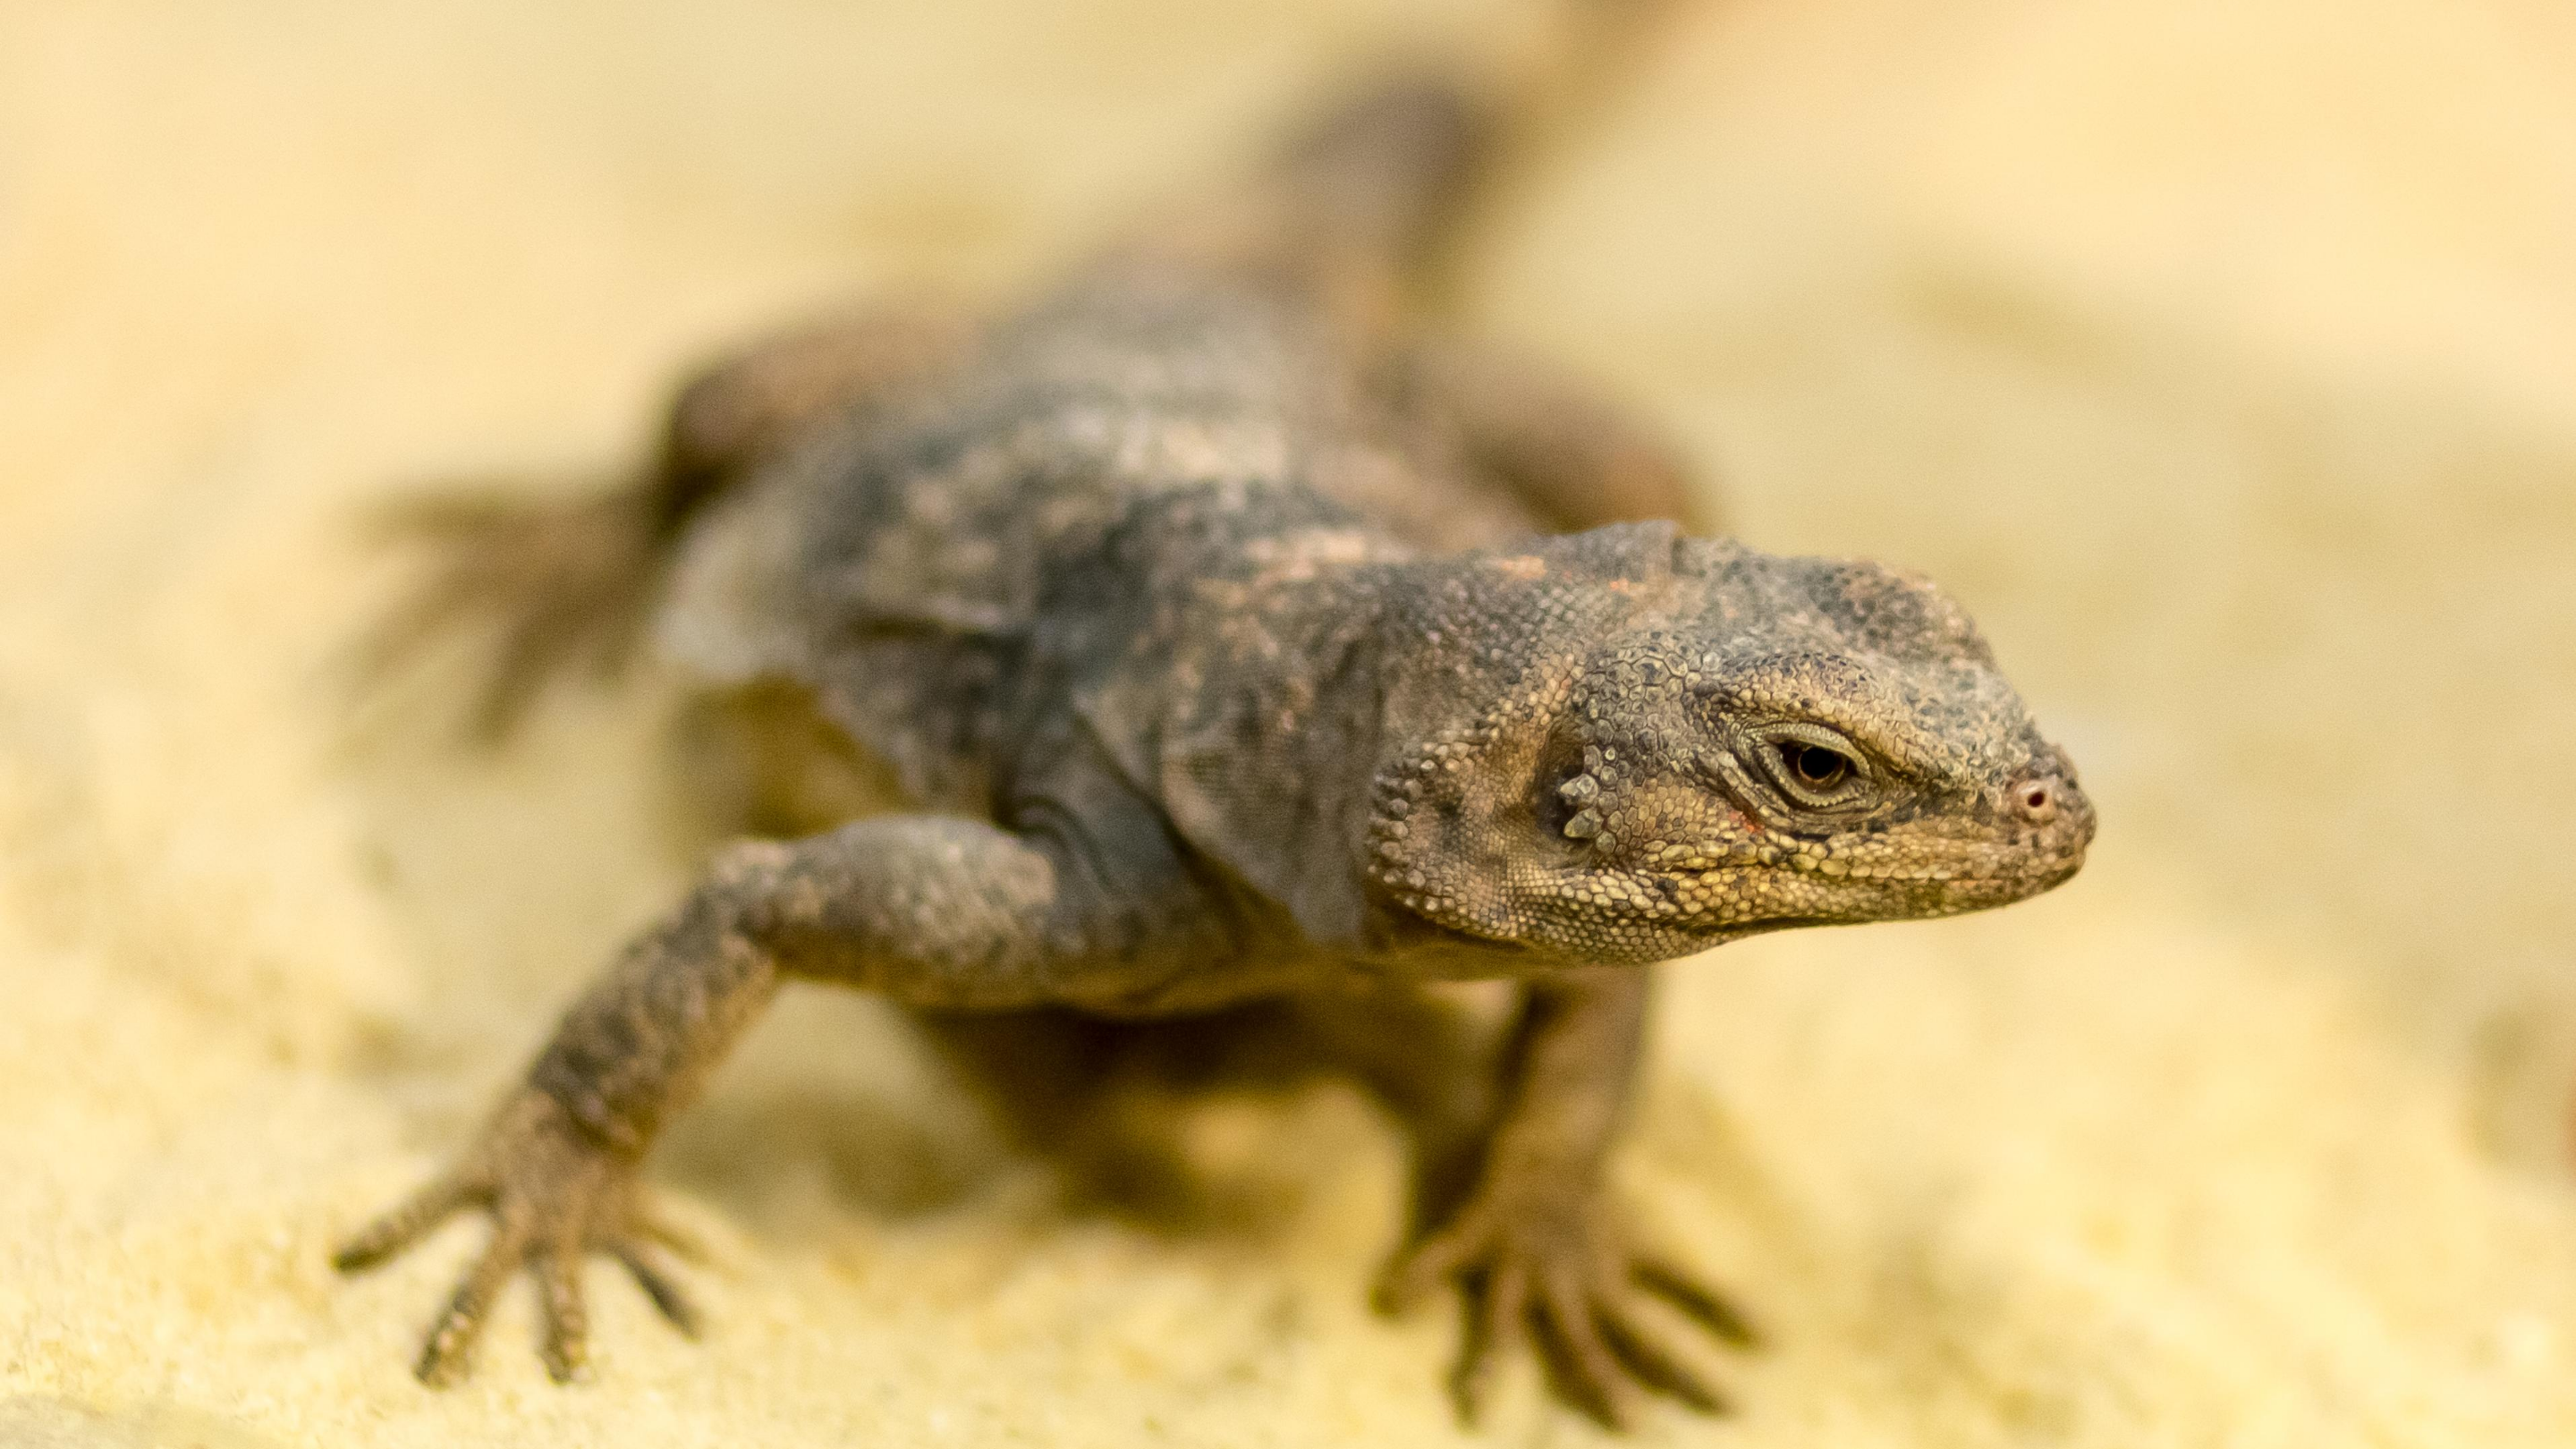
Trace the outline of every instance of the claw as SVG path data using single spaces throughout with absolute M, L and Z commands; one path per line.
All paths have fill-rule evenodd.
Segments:
M 661 1211 L 639 1206 L 635 1213 L 635 1232 L 641 1239 L 658 1245 L 684 1263 L 702 1266 L 712 1261 L 711 1250 L 702 1236 L 674 1221 Z
M 1526 1337 L 1529 1306 L 1528 1274 L 1517 1261 L 1506 1261 L 1488 1272 L 1475 1286 L 1465 1307 L 1465 1338 L 1450 1379 L 1451 1396 L 1462 1421 L 1472 1426 L 1480 1420 L 1496 1365 L 1518 1354 Z
M 403 1251 L 450 1216 L 476 1195 L 472 1186 L 457 1177 L 448 1177 L 426 1185 L 401 1205 L 377 1218 L 345 1241 L 333 1252 L 333 1268 L 344 1274 L 360 1272 L 373 1267 Z
M 665 1319 L 683 1335 L 693 1339 L 701 1337 L 702 1325 L 700 1317 L 690 1298 L 650 1255 L 650 1250 L 638 1243 L 627 1242 L 613 1246 L 611 1251 L 625 1266 Z
M 530 1087 L 503 1105 L 461 1168 L 434 1183 L 354 1236 L 334 1257 L 344 1272 L 369 1266 L 409 1246 L 432 1226 L 470 1202 L 486 1208 L 496 1221 L 492 1239 L 461 1280 L 428 1335 L 414 1370 L 425 1385 L 444 1386 L 462 1378 L 490 1308 L 512 1276 L 524 1268 L 535 1281 L 541 1308 L 541 1358 L 551 1378 L 566 1383 L 588 1377 L 588 1314 L 581 1274 L 587 1253 L 603 1252 L 621 1259 L 665 1318 L 691 1337 L 699 1333 L 699 1318 L 684 1294 L 656 1262 L 645 1239 L 679 1235 L 657 1228 L 632 1178 L 633 1161 L 614 1156 L 583 1132 L 558 1100 Z
M 1537 1316 L 1538 1335 L 1550 1376 L 1567 1399 L 1606 1429 L 1623 1433 L 1636 1419 L 1635 1393 L 1597 1327 L 1586 1283 L 1579 1274 L 1562 1271 L 1550 1274 L 1542 1284 Z
M 490 632 L 488 668 L 464 726 L 479 744 L 497 744 L 510 733 L 551 678 L 586 659 L 592 674 L 611 676 L 627 654 L 660 565 L 648 487 L 630 486 L 617 491 L 558 502 L 519 502 L 495 495 L 423 499 L 384 514 L 378 531 L 431 544 L 437 557 L 424 580 L 355 645 L 344 662 L 354 684 L 370 691 L 413 666 L 438 639 L 470 630 Z
M 1631 1287 L 1667 1301 L 1723 1342 L 1749 1347 L 1754 1331 L 1730 1305 L 1663 1258 L 1629 1253 L 1615 1224 L 1602 1220 L 1598 1204 L 1541 1197 L 1472 1199 L 1456 1218 L 1397 1259 L 1376 1288 L 1380 1307 L 1400 1308 L 1445 1280 L 1457 1280 L 1464 1295 L 1461 1347 L 1449 1378 L 1450 1395 L 1461 1421 L 1472 1426 L 1482 1415 L 1495 1366 L 1531 1340 L 1556 1396 L 1609 1430 L 1622 1430 L 1637 1421 L 1649 1391 L 1708 1415 L 1729 1412 L 1728 1402 L 1701 1375 L 1636 1324 L 1622 1302 Z
M 1690 1276 L 1660 1258 L 1638 1258 L 1630 1273 L 1638 1286 L 1654 1294 L 1696 1321 L 1719 1340 L 1742 1349 L 1759 1348 L 1762 1341 L 1758 1331 L 1723 1297 L 1699 1285 Z
M 1418 1303 L 1442 1285 L 1466 1271 L 1485 1253 L 1490 1233 L 1478 1210 L 1472 1207 L 1447 1226 L 1415 1244 L 1388 1267 L 1373 1292 L 1373 1302 L 1381 1312 L 1400 1313 Z
M 1732 1411 L 1727 1400 L 1618 1313 L 1605 1305 L 1596 1307 L 1595 1317 L 1603 1341 L 1632 1378 L 1704 1414 L 1717 1415 Z
M 587 1314 L 580 1277 L 580 1249 L 577 1243 L 567 1248 L 561 1245 L 542 1252 L 531 1265 L 539 1286 L 544 1337 L 540 1354 L 550 1377 L 557 1383 L 581 1382 L 589 1377 L 587 1350 Z
M 429 1387 L 447 1387 L 460 1380 L 469 1367 L 472 1350 L 493 1301 L 517 1265 L 523 1252 L 514 1235 L 497 1232 L 493 1243 L 460 1282 L 448 1306 L 428 1336 L 414 1372 Z

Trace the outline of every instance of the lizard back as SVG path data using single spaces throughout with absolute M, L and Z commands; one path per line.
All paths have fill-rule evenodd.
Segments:
M 1437 421 L 1370 386 L 1364 356 L 1300 298 L 1256 279 L 1123 259 L 1081 276 L 994 332 L 970 363 L 931 381 L 899 404 L 819 434 L 738 491 L 690 532 L 659 633 L 667 653 L 718 689 L 782 677 L 805 685 L 828 721 L 891 768 L 902 794 L 920 803 L 981 810 L 989 797 L 994 725 L 1041 613 L 1046 578 L 1101 548 L 1122 519 L 1157 495 L 1218 484 L 1284 529 L 1323 506 L 1373 533 L 1379 556 L 1477 546 L 1536 529 L 1536 521 L 1512 496 L 1458 459 Z

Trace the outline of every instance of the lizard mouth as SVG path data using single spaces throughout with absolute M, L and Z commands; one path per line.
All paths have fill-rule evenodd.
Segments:
M 2064 883 L 2079 872 L 2085 860 L 2085 850 L 2080 846 L 2072 850 L 2055 853 L 2034 860 L 2026 868 L 2005 873 L 1972 877 L 1957 877 L 1941 884 L 1977 890 L 2010 892 L 2006 899 L 2020 899 L 2046 892 Z

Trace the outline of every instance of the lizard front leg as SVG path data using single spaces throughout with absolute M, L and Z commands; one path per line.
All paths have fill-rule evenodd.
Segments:
M 1476 1417 L 1493 1364 L 1519 1346 L 1532 1328 L 1558 1392 L 1589 1415 L 1614 1430 L 1633 1420 L 1640 1385 L 1709 1413 L 1724 1404 L 1691 1370 L 1637 1326 L 1626 1305 L 1632 1287 L 1661 1297 L 1726 1342 L 1749 1346 L 1754 1336 L 1734 1310 L 1683 1272 L 1632 1244 L 1601 1181 L 1604 1157 L 1622 1116 L 1639 1052 L 1648 978 L 1639 968 L 1582 971 L 1530 987 L 1503 1064 L 1504 1099 L 1474 1187 L 1450 1219 L 1398 1258 L 1381 1289 L 1382 1302 L 1399 1309 L 1455 1277 L 1466 1292 L 1468 1326 L 1451 1386 L 1463 1418 Z
M 506 1282 L 524 1267 L 540 1287 L 546 1367 L 560 1381 L 581 1374 L 587 1349 L 580 1265 L 592 1251 L 622 1259 L 668 1318 L 688 1332 L 695 1315 L 652 1255 L 661 1231 L 641 1195 L 636 1170 L 666 1119 L 687 1102 L 772 995 L 782 973 L 838 980 L 929 1006 L 1023 1005 L 1081 991 L 1088 976 L 1138 959 L 1137 933 L 1153 926 L 1106 900 L 1054 839 L 946 817 L 900 816 L 864 821 L 793 844 L 736 845 L 678 911 L 647 933 L 572 1007 L 528 1074 L 456 1167 L 346 1242 L 334 1262 L 349 1272 L 394 1256 L 461 1207 L 481 1207 L 493 1216 L 494 1234 L 431 1331 L 416 1368 L 424 1383 L 443 1384 L 461 1375 L 485 1314 Z

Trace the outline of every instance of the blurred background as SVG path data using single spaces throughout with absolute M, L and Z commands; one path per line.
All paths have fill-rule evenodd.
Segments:
M 1394 1148 L 1349 1095 L 1209 1107 L 1194 1149 L 1270 1205 L 1253 1225 L 1170 1242 L 1059 1212 L 864 1003 L 793 1000 L 665 1155 L 661 1175 L 723 1246 L 709 1345 L 680 1345 L 602 1279 L 600 1386 L 547 1389 L 514 1301 L 468 1389 L 431 1398 L 400 1372 L 467 1234 L 351 1285 L 322 1266 L 328 1240 L 445 1154 L 606 950 L 686 879 L 650 689 L 569 700 L 498 759 L 349 736 L 325 664 L 396 578 L 355 521 L 404 486 L 466 473 L 584 474 L 633 455 L 674 378 L 727 341 L 847 296 L 923 289 L 1006 302 L 1140 207 L 1225 166 L 1307 98 L 1387 51 L 1478 44 L 1533 0 L 359 3 L 12 0 L 0 14 L 0 1442 L 1093 1443 L 1446 1443 L 1444 1317 L 1380 1323 L 1359 1302 L 1395 1222 Z M 1688 440 L 1725 526 L 1766 549 L 1867 554 L 1928 571 L 1970 604 L 2103 810 L 2094 863 L 2065 891 L 1988 919 L 1769 938 L 1675 967 L 1624 1177 L 1655 1223 L 1734 1285 L 1780 1346 L 1729 1367 L 1739 1420 L 1655 1419 L 1641 1441 L 1773 1445 L 2534 1445 L 2576 1443 L 2576 947 L 2576 11 L 2544 0 L 1709 0 L 1494 206 L 1458 286 L 1474 325 L 1586 368 Z M 1525 1382 L 1490 1438 L 1580 1441 Z

